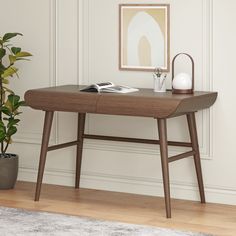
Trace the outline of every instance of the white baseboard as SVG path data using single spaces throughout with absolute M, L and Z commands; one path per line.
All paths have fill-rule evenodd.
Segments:
M 109 175 L 105 174 L 88 172 L 83 172 L 81 178 L 81 187 L 84 188 L 123 192 L 153 196 L 163 196 L 163 191 L 162 180 L 159 179 L 149 178 L 122 176 Z M 236 189 L 228 189 L 218 186 L 205 186 L 206 200 L 210 203 L 218 203 L 223 204 L 236 205 Z M 190 200 L 199 200 L 199 195 L 197 186 L 194 184 L 176 182 L 172 181 L 171 184 L 171 194 L 172 198 Z M 74 173 L 71 171 L 49 169 L 45 171 L 44 178 L 44 183 L 61 185 L 68 186 L 74 186 Z M 37 170 L 32 168 L 20 168 L 19 173 L 18 180 L 36 182 Z

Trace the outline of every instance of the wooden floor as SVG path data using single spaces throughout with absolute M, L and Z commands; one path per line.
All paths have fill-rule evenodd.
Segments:
M 225 236 L 229 235 L 236 236 L 236 206 L 221 205 L 215 204 L 209 204 L 203 205 L 197 202 L 178 200 L 172 200 L 172 219 L 166 219 L 165 214 L 164 201 L 162 198 L 138 195 L 103 191 L 83 189 L 77 190 L 71 187 L 66 187 L 51 185 L 43 185 L 40 202 L 33 202 L 35 186 L 33 183 L 18 182 L 14 190 L 0 190 L 0 206 L 4 206 L 17 208 L 21 208 L 40 211 L 54 212 L 82 216 L 86 216 L 98 219 L 111 220 L 139 224 L 156 226 L 177 229 L 211 233 L 215 235 L 220 235 Z

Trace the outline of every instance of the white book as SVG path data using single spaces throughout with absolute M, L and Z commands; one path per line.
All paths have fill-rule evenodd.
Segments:
M 139 91 L 139 89 L 126 86 L 120 85 L 115 85 L 114 83 L 110 82 L 101 82 L 103 83 L 98 83 L 90 85 L 80 90 L 80 91 L 89 92 L 93 92 L 110 93 L 129 93 Z

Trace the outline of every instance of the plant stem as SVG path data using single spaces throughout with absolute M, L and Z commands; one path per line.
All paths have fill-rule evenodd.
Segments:
M 3 103 L 3 86 L 2 79 L 0 76 L 0 103 L 2 109 Z M 4 141 L 2 141 L 1 144 L 1 153 L 4 154 Z M 2 112 L 1 110 L 0 112 L 0 119 L 1 123 L 3 121 Z M 2 48 L 4 47 L 3 42 L 1 45 L 1 49 Z M 2 58 L 0 61 L 0 65 L 2 65 Z
M 3 89 L 2 78 L 0 78 L 0 98 L 1 108 L 3 104 Z M 4 153 L 4 141 L 2 141 L 1 144 L 1 153 Z M 2 111 L 0 111 L 0 121 L 4 120 L 2 118 Z M 0 60 L 0 64 L 2 64 L 2 60 Z
M 2 82 L 2 78 L 0 78 L 0 91 L 1 95 L 0 96 L 1 107 L 2 109 L 3 100 L 2 102 L 3 97 L 3 93 L 2 89 L 3 91 Z M 3 154 L 4 150 L 4 145 L 2 140 L 1 145 L 1 151 Z M 0 111 L 0 121 L 2 121 L 2 111 Z M 2 65 L 2 60 L 0 60 L 0 65 Z M 2 46 L 1 44 L 1 48 L 4 48 Z
M 4 150 L 3 149 L 2 153 L 5 154 L 9 145 L 10 141 L 11 140 L 8 140 Z

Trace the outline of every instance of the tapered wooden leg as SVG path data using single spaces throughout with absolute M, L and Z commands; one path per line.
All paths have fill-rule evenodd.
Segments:
M 200 155 L 198 141 L 197 131 L 196 124 L 195 113 L 189 113 L 191 114 L 187 114 L 187 118 L 190 135 L 192 146 L 193 150 L 197 153 L 194 156 L 194 160 L 196 171 L 198 182 L 199 189 L 201 201 L 201 203 L 205 203 L 205 197 L 203 180 L 202 173 Z
M 171 210 L 170 195 L 169 176 L 168 154 L 167 132 L 166 121 L 166 120 L 167 119 L 158 119 L 158 127 L 160 143 L 160 149 L 162 168 L 163 181 L 164 189 L 165 200 L 166 212 L 166 216 L 167 218 L 171 218 Z
M 54 112 L 52 111 L 46 111 L 45 113 L 44 126 L 42 139 L 41 150 L 40 156 L 38 173 L 36 189 L 35 196 L 35 201 L 39 201 L 40 194 L 43 177 L 46 159 L 47 152 L 50 135 Z
M 81 167 L 82 161 L 83 142 L 84 138 L 83 137 L 84 133 L 85 123 L 86 114 L 83 113 L 79 113 L 78 116 L 78 125 L 77 142 L 78 140 L 77 148 L 76 165 L 76 175 L 75 184 L 75 188 L 79 188 L 80 184 Z

